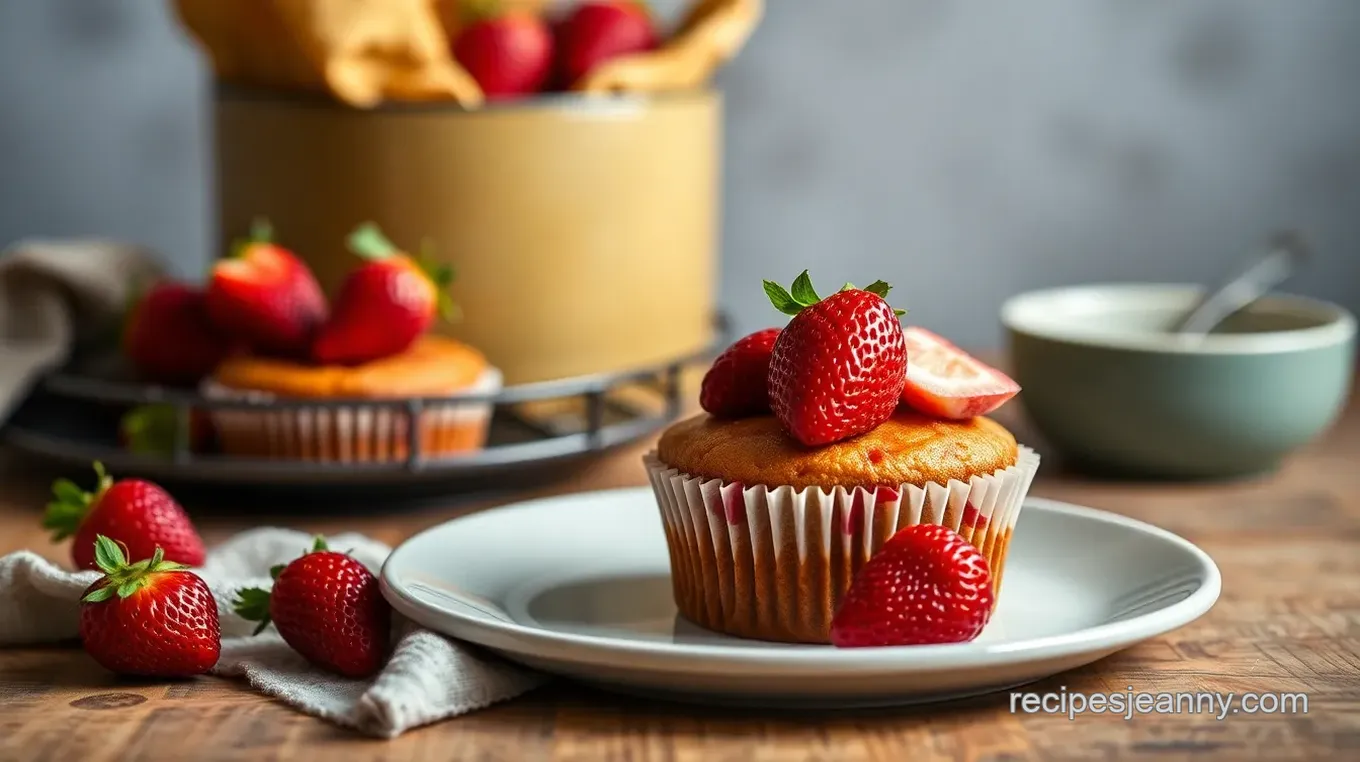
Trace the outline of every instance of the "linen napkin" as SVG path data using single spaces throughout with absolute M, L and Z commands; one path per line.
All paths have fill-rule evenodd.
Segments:
M 34 239 L 19 242 L 0 254 L 0 423 L 6 419 L 39 375 L 65 361 L 74 345 L 106 335 L 120 325 L 124 311 L 137 287 L 162 274 L 154 256 L 142 247 L 94 239 L 54 241 Z
M 290 649 L 272 627 L 257 636 L 250 635 L 256 625 L 237 616 L 230 607 L 238 591 L 247 587 L 271 587 L 270 567 L 291 561 L 311 546 L 312 536 L 290 530 L 266 528 L 243 532 L 211 551 L 202 568 L 194 570 L 210 587 L 218 604 L 223 639 L 221 657 L 212 674 L 245 680 L 249 685 L 306 713 L 379 737 L 394 737 L 411 728 L 462 714 L 520 695 L 542 684 L 547 679 L 462 643 L 456 643 L 394 615 L 394 650 L 385 668 L 372 681 L 338 677 L 312 666 Z M 94 571 L 67 571 L 32 553 L 25 550 L 0 558 L 0 647 L 58 642 L 78 638 L 79 600 L 84 590 L 101 575 Z M 342 534 L 327 539 L 331 548 L 350 553 L 376 574 L 390 550 L 387 546 L 358 534 Z

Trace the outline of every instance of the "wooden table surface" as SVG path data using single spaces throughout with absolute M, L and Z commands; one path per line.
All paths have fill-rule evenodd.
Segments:
M 1223 597 L 1208 615 L 1181 630 L 1033 686 L 1034 691 L 1106 692 L 1306 693 L 1307 713 L 1231 714 L 1221 721 L 1207 715 L 1077 716 L 1011 713 L 1005 694 L 922 708 L 818 715 L 742 711 L 653 703 L 559 683 L 490 709 L 410 732 L 393 741 L 372 740 L 293 711 L 234 682 L 210 677 L 170 685 L 122 682 L 100 670 L 76 647 L 0 651 L 0 760 L 100 761 L 117 759 L 292 760 L 317 755 L 330 760 L 769 760 L 1001 760 L 1084 759 L 1308 760 L 1360 754 L 1360 404 L 1354 404 L 1328 437 L 1291 460 L 1279 473 L 1232 484 L 1133 484 L 1084 480 L 1048 460 L 1032 493 L 1126 514 L 1175 531 L 1206 549 L 1223 570 Z M 262 518 L 258 505 L 236 515 L 214 511 L 197 518 L 209 543 L 263 521 L 319 532 L 358 530 L 392 543 L 454 516 L 507 501 L 504 495 L 452 504 L 334 516 L 282 511 Z M 50 474 L 10 454 L 0 458 L 0 554 L 27 547 L 64 561 L 66 549 L 49 545 L 37 525 Z M 526 493 L 536 495 L 645 484 L 638 445 L 582 465 L 564 481 Z M 1008 407 L 1001 417 L 1024 437 L 1025 428 Z

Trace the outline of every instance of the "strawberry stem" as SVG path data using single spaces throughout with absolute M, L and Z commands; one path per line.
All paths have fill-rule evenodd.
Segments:
M 96 565 L 105 575 L 81 600 L 92 603 L 108 600 L 116 595 L 120 599 L 129 597 L 147 585 L 154 574 L 188 569 L 185 565 L 164 560 L 164 550 L 158 545 L 151 558 L 128 564 L 126 546 L 103 535 L 96 535 L 95 554 Z
M 351 251 L 361 258 L 371 261 L 379 261 L 401 253 L 399 249 L 386 237 L 375 223 L 367 222 L 362 224 L 353 231 L 348 238 L 348 244 Z
M 43 528 L 53 531 L 52 542 L 58 542 L 75 534 L 93 506 L 97 503 L 113 482 L 101 463 L 96 461 L 93 466 L 97 476 L 95 492 L 85 492 L 68 479 L 57 479 L 53 484 L 52 489 L 55 499 L 48 503 L 42 523 Z
M 273 243 L 273 228 L 269 220 L 260 215 L 252 220 L 248 236 L 232 243 L 228 256 L 230 258 L 240 258 L 252 245 Z

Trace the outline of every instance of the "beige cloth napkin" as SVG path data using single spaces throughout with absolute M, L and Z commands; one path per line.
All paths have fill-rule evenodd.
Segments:
M 100 240 L 34 240 L 21 241 L 0 254 L 0 424 L 5 420 L 41 374 L 64 362 L 75 344 L 115 334 L 135 289 L 162 273 L 153 254 L 141 247 Z
M 230 605 L 240 588 L 271 586 L 269 567 L 292 560 L 311 544 L 311 536 L 287 529 L 263 528 L 245 532 L 212 549 L 203 567 L 195 570 L 208 584 L 218 604 L 222 633 L 222 653 L 212 673 L 221 677 L 244 680 L 255 689 L 308 714 L 379 737 L 391 738 L 419 726 L 470 712 L 515 697 L 543 684 L 547 677 L 519 667 L 468 644 L 450 640 L 397 616 L 394 625 L 394 650 L 385 668 L 371 680 L 348 679 L 329 674 L 309 664 L 286 645 L 273 627 L 258 636 L 251 635 L 255 625 L 236 616 Z M 63 642 L 78 637 L 79 597 L 99 573 L 64 569 L 32 553 L 23 551 L 0 557 L 0 648 Z M 331 547 L 346 550 L 376 574 L 390 550 L 386 545 L 356 533 L 329 537 Z

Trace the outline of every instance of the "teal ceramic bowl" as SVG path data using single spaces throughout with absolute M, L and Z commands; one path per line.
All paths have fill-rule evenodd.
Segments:
M 1062 458 L 1084 470 L 1115 475 L 1181 479 L 1237 477 L 1272 470 L 1288 454 L 1318 437 L 1334 422 L 1347 401 L 1354 374 L 1356 320 L 1348 311 L 1334 304 L 1296 296 L 1270 295 L 1233 317 L 1211 335 L 1195 341 L 1170 333 L 1170 325 L 1197 302 L 1203 291 L 1183 285 L 1122 284 L 1069 287 L 1026 293 L 1008 300 L 1001 309 L 1016 381 L 1024 388 L 1019 398 L 1035 427 Z

